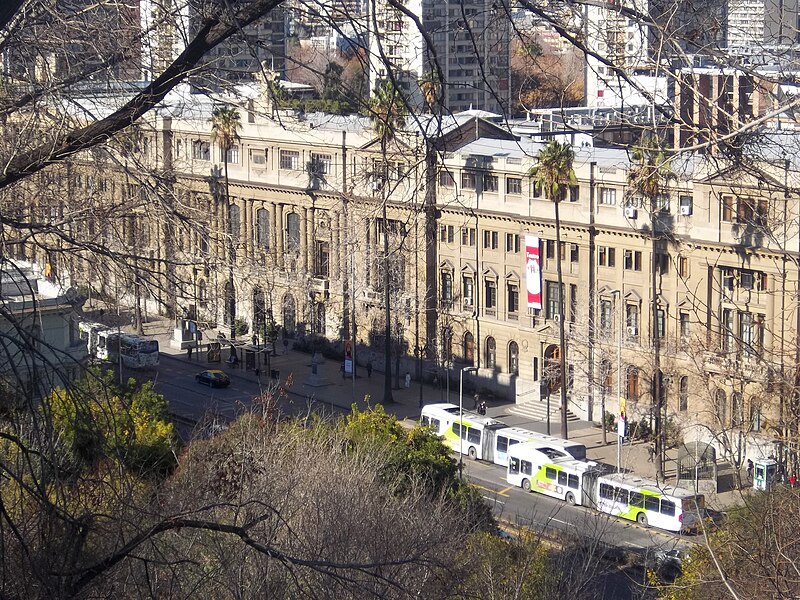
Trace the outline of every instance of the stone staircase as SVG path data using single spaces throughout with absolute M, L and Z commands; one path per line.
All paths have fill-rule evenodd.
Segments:
M 543 422 L 547 422 L 547 416 L 546 403 L 538 401 L 527 402 L 519 403 L 507 409 L 506 413 L 524 417 L 530 420 Z M 551 404 L 550 417 L 551 422 L 560 421 L 560 411 L 557 405 Z M 567 422 L 575 422 L 580 420 L 575 414 L 567 410 Z

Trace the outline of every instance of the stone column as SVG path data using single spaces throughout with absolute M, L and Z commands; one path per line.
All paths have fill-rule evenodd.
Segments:
M 329 278 L 335 280 L 342 281 L 342 273 L 340 270 L 340 251 L 341 245 L 340 241 L 341 215 L 340 211 L 333 211 L 329 220 L 331 232 L 331 246 L 329 249 L 329 258 L 330 262 L 329 269 Z
M 278 203 L 273 203 L 267 206 L 269 213 L 269 251 L 273 256 L 277 256 L 278 252 L 278 245 L 277 241 L 279 222 L 277 217 L 278 207 Z
M 241 211 L 244 216 L 244 227 L 243 231 L 244 237 L 243 248 L 244 256 L 248 259 L 253 256 L 254 240 L 254 201 L 246 198 L 241 200 Z

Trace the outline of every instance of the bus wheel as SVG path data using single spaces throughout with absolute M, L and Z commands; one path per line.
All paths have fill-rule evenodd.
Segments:
M 470 447 L 468 451 L 468 454 L 471 459 L 476 459 L 477 457 L 477 453 L 475 447 Z
M 527 479 L 523 479 L 521 486 L 525 491 L 530 491 L 531 487 L 531 482 Z
M 574 506 L 576 503 L 575 497 L 573 493 L 569 491 L 566 495 L 566 501 L 569 505 Z
M 636 519 L 638 524 L 644 527 L 648 527 L 648 522 L 647 515 L 643 512 L 638 513 L 638 514 Z

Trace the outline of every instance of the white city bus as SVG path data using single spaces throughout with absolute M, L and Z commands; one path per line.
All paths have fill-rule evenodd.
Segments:
M 597 510 L 622 518 L 637 522 L 644 526 L 651 526 L 675 532 L 696 530 L 701 520 L 701 513 L 705 503 L 704 496 L 688 490 L 643 479 L 636 475 L 624 473 L 616 473 L 599 476 L 591 491 Z
M 563 451 L 544 446 L 535 441 L 513 445 L 508 451 L 507 482 L 512 485 L 565 501 L 572 505 L 592 505 L 591 497 L 587 492 L 587 484 L 590 488 L 595 479 L 587 477 L 589 473 L 599 474 L 597 463 L 575 459 Z
M 500 421 L 469 411 L 463 411 L 465 428 L 462 430 L 458 422 L 459 414 L 459 406 L 448 403 L 438 403 L 423 407 L 421 421 L 423 425 L 432 427 L 438 434 L 443 436 L 453 449 L 475 458 L 507 467 L 507 451 L 513 445 L 529 441 L 536 441 L 540 447 L 551 448 L 569 455 L 578 460 L 586 460 L 586 449 L 585 445 L 516 427 L 509 427 Z
M 95 332 L 96 336 L 93 354 L 98 359 L 115 363 L 121 359 L 124 368 L 134 369 L 154 367 L 159 364 L 159 346 L 157 340 L 127 333 L 120 333 L 112 329 L 103 329 Z
M 429 426 L 438 434 L 442 436 L 452 449 L 468 455 L 474 459 L 495 462 L 494 454 L 495 430 L 506 428 L 505 424 L 485 416 L 469 411 L 461 411 L 463 417 L 459 419 L 460 407 L 447 403 L 427 405 L 423 408 L 421 418 L 422 426 Z

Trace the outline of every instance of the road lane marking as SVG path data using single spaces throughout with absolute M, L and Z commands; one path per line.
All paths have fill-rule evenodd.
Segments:
M 516 486 L 508 486 L 497 492 L 497 493 L 501 495 L 508 496 L 507 492 Z
M 504 505 L 506 503 L 495 498 L 483 495 L 482 497 L 496 504 Z
M 483 486 L 473 483 L 474 486 L 480 489 L 485 490 L 504 497 L 509 497 L 509 496 L 506 492 L 508 488 L 505 490 L 495 490 L 495 489 Z

